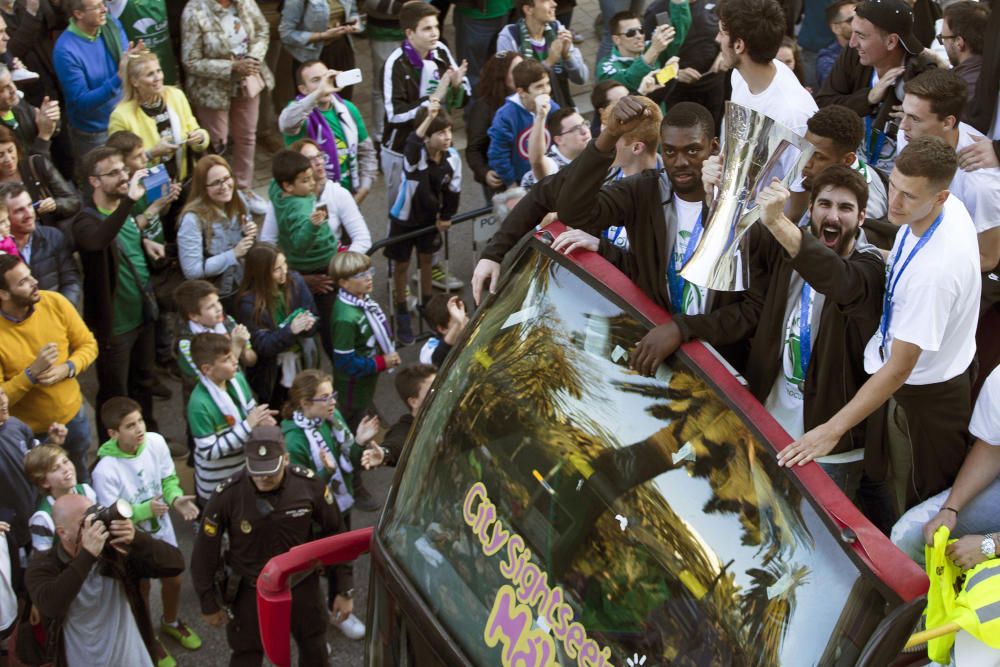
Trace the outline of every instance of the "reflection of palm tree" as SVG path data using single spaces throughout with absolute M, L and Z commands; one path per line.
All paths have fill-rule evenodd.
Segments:
M 764 569 L 747 571 L 756 584 L 743 594 L 733 587 L 714 597 L 724 610 L 736 608 L 740 613 L 723 615 L 735 625 L 727 626 L 761 648 L 762 664 L 776 663 L 794 600 L 794 587 L 804 579 L 809 569 L 786 564 L 785 559 L 793 555 L 795 543 L 812 544 L 800 510 L 801 496 L 789 478 L 778 470 L 772 456 L 754 437 L 733 411 L 692 372 L 676 367 L 666 387 L 646 382 L 617 383 L 620 389 L 656 401 L 646 411 L 668 424 L 650 438 L 665 448 L 668 457 L 687 444 L 695 450 L 697 458 L 687 466 L 689 474 L 709 480 L 713 493 L 703 508 L 706 513 L 738 515 L 743 531 L 741 543 L 759 548 Z M 779 578 L 768 572 L 793 571 L 789 596 L 768 601 L 765 588 Z
M 390 509 L 395 525 L 426 526 L 433 522 L 465 528 L 460 506 L 468 485 L 458 488 L 454 480 L 482 480 L 502 513 L 505 526 L 528 539 L 538 565 L 547 563 L 551 583 L 564 583 L 571 598 L 585 601 L 587 631 L 617 646 L 650 647 L 648 653 L 678 664 L 775 664 L 793 604 L 794 589 L 784 599 L 766 600 L 766 587 L 778 577 L 770 573 L 794 570 L 797 584 L 807 570 L 784 565 L 781 536 L 803 534 L 799 492 L 776 469 L 752 434 L 702 380 L 681 366 L 666 386 L 650 382 L 616 382 L 613 389 L 647 398 L 648 412 L 666 425 L 641 442 L 622 446 L 612 424 L 599 424 L 579 407 L 602 399 L 590 387 L 607 387 L 602 363 L 577 347 L 579 332 L 568 331 L 556 301 L 548 298 L 555 275 L 553 262 L 536 254 L 529 265 L 520 264 L 491 309 L 479 315 L 468 340 L 439 382 L 412 446 L 422 452 L 405 469 L 398 488 L 414 495 Z M 713 493 L 703 511 L 735 516 L 741 525 L 743 543 L 762 549 L 762 570 L 749 572 L 755 585 L 744 591 L 736 582 L 737 573 L 723 568 L 711 548 L 648 480 L 675 467 L 684 467 L 691 476 L 707 480 Z M 439 545 L 476 599 L 490 601 L 500 582 L 496 567 L 485 567 L 474 539 Z M 769 474 L 771 494 L 789 500 L 767 531 L 761 530 L 761 483 L 751 474 L 750 455 Z M 630 318 L 620 315 L 608 319 L 612 341 L 637 341 L 643 330 Z M 533 305 L 540 309 L 530 321 L 501 330 L 509 314 Z M 672 462 L 672 456 L 689 443 L 697 456 L 695 463 Z M 539 471 L 556 490 L 549 494 L 532 478 Z M 614 517 L 619 512 L 630 519 L 625 533 Z M 470 604 L 465 620 L 475 621 L 480 611 Z M 407 538 L 396 549 L 406 550 Z
M 747 621 L 746 631 L 750 642 L 758 646 L 766 647 L 766 651 L 761 651 L 761 664 L 779 664 L 779 650 L 788 629 L 788 620 L 795 609 L 796 599 L 795 592 L 798 585 L 806 580 L 808 573 L 808 567 L 800 566 L 785 573 L 782 566 L 772 564 L 765 569 L 751 568 L 746 571 L 753 583 L 739 599 L 740 617 Z M 776 584 L 784 575 L 789 579 L 782 584 L 783 590 L 769 592 L 768 588 Z

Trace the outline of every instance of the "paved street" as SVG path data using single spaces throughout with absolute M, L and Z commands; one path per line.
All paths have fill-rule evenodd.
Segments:
M 213 630 L 204 623 L 189 579 L 185 578 L 182 600 L 182 616 L 202 637 L 204 644 L 198 652 L 188 652 L 168 638 L 163 642 L 181 667 L 222 665 L 228 662 L 228 651 L 223 630 Z M 179 383 L 168 378 L 168 384 L 174 391 L 174 399 L 156 402 L 156 414 L 162 434 L 172 442 L 184 442 L 184 414 Z M 467 282 L 474 268 L 471 227 L 456 226 L 449 235 L 451 271 Z M 596 0 L 582 0 L 575 10 L 572 27 L 587 39 L 580 47 L 592 73 L 597 45 L 593 30 L 594 17 L 598 12 Z M 361 207 L 374 239 L 384 238 L 387 232 L 386 204 L 383 184 L 379 182 Z M 363 658 L 363 641 L 348 641 L 334 628 L 328 634 L 334 657 L 332 663 L 338 667 L 361 665 Z M 369 78 L 371 73 L 369 44 L 360 38 L 356 43 L 358 63 L 367 81 L 358 87 L 354 100 L 367 121 L 371 111 Z M 386 423 L 391 424 L 404 411 L 392 386 L 391 376 L 380 382 L 375 402 Z M 366 615 L 369 566 L 368 556 L 363 556 L 355 565 L 356 596 L 355 613 L 364 621 Z M 482 191 L 467 167 L 463 171 L 463 188 L 460 213 L 484 206 Z M 366 473 L 366 484 L 378 498 L 384 498 L 392 480 L 392 468 Z M 375 297 L 387 310 L 386 263 L 380 252 L 375 259 L 376 277 Z M 256 190 L 266 196 L 266 185 L 270 178 L 270 155 L 258 147 Z M 172 513 L 182 549 L 189 559 L 195 535 L 176 513 Z M 176 465 L 185 490 L 193 492 L 192 470 L 182 460 L 176 460 Z M 572 87 L 581 112 L 590 111 L 589 86 Z M 354 512 L 352 518 L 354 528 L 369 526 L 377 522 L 377 513 Z M 92 368 L 82 377 L 86 396 L 92 398 L 96 393 L 96 377 Z M 464 152 L 465 136 L 460 114 L 456 114 L 455 146 Z M 404 364 L 417 362 L 419 346 L 411 346 L 401 351 Z M 154 583 L 152 598 L 152 618 L 159 620 L 161 611 L 158 588 Z M 450 18 L 444 34 L 450 43 L 454 43 Z M 467 303 L 472 306 L 471 292 L 467 286 L 463 293 Z M 329 370 L 329 362 L 324 358 L 324 365 Z

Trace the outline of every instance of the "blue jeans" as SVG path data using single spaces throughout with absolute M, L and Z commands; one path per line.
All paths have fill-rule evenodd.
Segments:
M 92 149 L 106 145 L 109 136 L 107 131 L 97 132 L 86 132 L 73 127 L 67 123 L 66 128 L 73 146 L 74 158 L 78 162 Z
M 87 461 L 89 448 L 92 441 L 91 428 L 86 412 L 86 408 L 84 404 L 72 419 L 66 423 L 67 433 L 63 447 L 66 451 L 68 457 L 75 467 L 79 483 L 90 483 Z M 47 437 L 47 433 L 35 434 L 39 440 L 44 441 Z
M 900 549 L 920 565 L 924 566 L 924 545 L 923 526 L 938 513 L 952 490 L 948 489 L 909 509 L 894 525 L 891 532 L 891 540 Z M 1000 478 L 997 478 L 981 492 L 957 514 L 955 528 L 951 533 L 951 538 L 958 538 L 967 535 L 982 535 L 989 532 L 996 532 L 1000 526 L 1000 520 L 997 515 L 997 509 L 1000 505 Z
M 456 56 L 459 63 L 464 59 L 468 61 L 468 71 L 467 75 L 473 90 L 477 88 L 482 69 L 495 50 L 496 42 L 496 36 L 506 23 L 506 16 L 488 19 L 471 18 L 463 14 L 461 10 L 456 10 L 454 16 L 456 51 Z

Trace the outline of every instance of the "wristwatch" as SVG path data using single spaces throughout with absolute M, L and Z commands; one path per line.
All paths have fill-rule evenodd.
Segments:
M 982 541 L 980 547 L 982 554 L 988 559 L 996 558 L 996 543 L 993 534 L 987 534 Z

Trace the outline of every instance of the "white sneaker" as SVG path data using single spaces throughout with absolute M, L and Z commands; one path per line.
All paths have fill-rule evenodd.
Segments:
M 38 74 L 23 67 L 22 67 L 11 70 L 12 81 L 16 83 L 18 82 L 25 81 L 36 80 L 40 78 Z
M 339 629 L 348 639 L 359 640 L 365 636 L 366 627 L 352 612 L 344 621 L 338 622 L 331 616 L 331 624 Z

